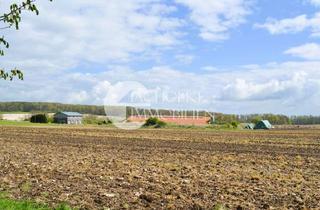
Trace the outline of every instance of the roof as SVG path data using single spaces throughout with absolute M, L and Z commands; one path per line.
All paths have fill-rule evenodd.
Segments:
M 264 125 L 271 128 L 272 127 L 271 123 L 267 120 L 262 120 L 262 123 L 264 123 Z
M 71 117 L 72 116 L 76 116 L 80 117 L 83 115 L 77 112 L 58 112 L 60 113 L 67 116 Z
M 267 120 L 262 120 L 260 121 L 256 124 L 255 129 L 261 129 L 266 128 L 267 129 L 271 129 L 272 127 L 271 123 Z
M 245 125 L 245 128 L 249 129 L 253 129 L 255 126 L 255 124 L 253 123 L 249 123 Z

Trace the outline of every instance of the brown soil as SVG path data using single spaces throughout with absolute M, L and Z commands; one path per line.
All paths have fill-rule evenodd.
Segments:
M 114 129 L 84 128 L 72 128 L 0 127 L 0 191 L 6 191 L 17 199 L 31 199 L 53 205 L 64 201 L 75 207 L 85 209 L 212 209 L 218 202 L 231 209 L 320 209 L 320 130 L 231 131 L 175 130 L 170 129 L 125 131 Z

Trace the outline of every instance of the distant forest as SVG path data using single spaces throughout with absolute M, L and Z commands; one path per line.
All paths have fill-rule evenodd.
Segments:
M 0 102 L 0 112 L 31 112 L 36 113 L 40 112 L 53 113 L 60 111 L 64 111 L 77 112 L 85 114 L 103 115 L 105 114 L 103 106 L 85 105 L 80 105 L 64 104 L 58 103 L 36 102 Z
M 235 122 L 244 123 L 250 122 L 255 123 L 263 119 L 268 120 L 275 125 L 286 125 L 290 124 L 297 125 L 307 125 L 320 124 L 320 116 L 290 116 L 270 114 L 262 114 L 240 115 L 225 114 L 219 113 L 214 113 L 200 112 L 196 113 L 192 111 L 180 111 L 158 110 L 150 110 L 138 109 L 127 107 L 127 116 L 136 115 L 159 115 L 166 116 L 170 115 L 181 116 L 193 116 L 196 114 L 199 116 L 210 116 L 210 115 L 215 117 L 215 122 L 219 124 Z M 86 105 L 63 104 L 59 103 L 37 102 L 0 102 L 0 112 L 23 112 L 40 113 L 38 112 L 52 113 L 60 111 L 67 111 L 78 112 L 84 114 L 105 115 L 104 106 Z
M 252 123 L 256 123 L 261 120 L 269 120 L 271 124 L 276 125 L 311 125 L 320 124 L 320 116 L 310 116 L 312 115 L 304 116 L 288 116 L 284 115 L 266 114 L 261 114 L 239 115 L 233 115 L 221 114 L 217 113 L 214 115 L 217 123 L 226 123 L 234 121 L 236 122 L 245 123 L 251 122 Z

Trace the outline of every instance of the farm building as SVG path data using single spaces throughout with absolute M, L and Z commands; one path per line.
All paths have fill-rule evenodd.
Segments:
M 55 123 L 66 124 L 82 124 L 82 114 L 75 112 L 59 112 L 54 115 L 54 121 Z
M 249 124 L 246 124 L 244 128 L 247 129 L 253 130 L 255 126 L 255 124 L 251 123 L 247 123 Z
M 254 129 L 271 129 L 272 127 L 271 123 L 267 120 L 261 120 L 263 121 L 259 121 L 255 126 Z
M 181 117 L 175 116 L 177 117 L 171 116 L 159 116 L 161 117 L 157 117 L 162 121 L 163 121 L 167 123 L 179 125 L 187 125 L 204 126 L 209 124 L 209 123 L 214 120 L 210 117 L 206 117 L 194 116 L 195 117 L 190 116 L 186 117 L 187 116 Z M 145 122 L 148 118 L 149 117 L 141 116 L 130 116 L 127 120 L 131 122 Z

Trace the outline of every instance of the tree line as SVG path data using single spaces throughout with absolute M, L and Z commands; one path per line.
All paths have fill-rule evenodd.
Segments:
M 188 111 L 180 111 L 166 110 L 162 109 L 158 110 L 153 109 L 149 110 L 143 109 L 138 109 L 131 107 L 127 107 L 127 116 L 135 115 L 158 116 L 156 115 L 169 116 L 175 116 L 179 117 L 190 116 L 198 116 L 200 117 L 207 116 L 205 117 L 214 116 L 215 120 L 215 123 L 220 124 L 230 123 L 234 122 L 241 123 L 256 123 L 261 120 L 269 120 L 271 124 L 276 125 L 305 125 L 320 124 L 320 116 L 291 116 L 271 114 L 260 114 L 238 115 L 233 114 L 213 113 L 209 113 L 204 111 L 200 112 Z M 84 114 L 101 115 L 105 115 L 105 111 L 104 106 L 88 105 L 63 104 L 61 103 L 36 102 L 0 102 L 0 112 L 26 112 L 37 113 L 41 112 L 46 113 L 53 113 L 61 111 L 67 111 L 78 112 Z
M 104 107 L 102 106 L 86 105 L 81 105 L 65 104 L 57 103 L 35 102 L 0 102 L 0 112 L 30 112 L 37 113 L 41 112 L 48 113 L 53 113 L 61 111 L 80 112 L 78 113 L 86 114 L 101 115 L 105 115 Z
M 226 114 L 216 113 L 215 116 L 214 114 L 216 123 L 221 124 L 233 122 L 246 123 L 256 123 L 260 121 L 261 120 L 268 120 L 271 124 L 276 125 L 311 125 L 320 124 L 320 116 L 314 116 L 310 115 L 302 116 L 290 116 L 275 114 L 258 114 L 240 115 Z

